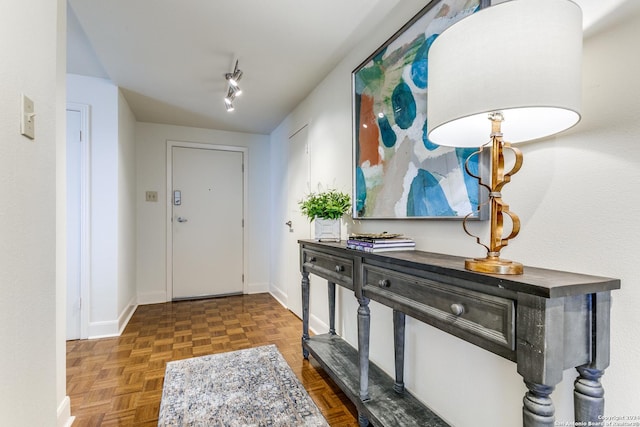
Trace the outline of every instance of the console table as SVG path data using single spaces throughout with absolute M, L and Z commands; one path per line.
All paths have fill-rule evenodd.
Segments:
M 523 400 L 523 427 L 550 427 L 554 425 L 554 409 L 550 394 L 561 380 L 563 370 L 574 367 L 578 372 L 574 392 L 575 422 L 596 423 L 604 411 L 604 392 L 600 379 L 609 363 L 610 291 L 620 288 L 620 280 L 530 267 L 526 267 L 523 275 L 493 275 L 464 270 L 464 258 L 420 251 L 369 253 L 347 249 L 344 242 L 335 243 L 299 240 L 303 318 L 302 348 L 305 359 L 311 354 L 358 408 L 360 426 L 367 426 L 370 420 L 375 426 L 449 426 L 404 389 L 405 315 L 410 316 L 514 362 L 528 389 Z M 395 378 L 391 378 L 369 361 L 370 299 L 393 309 L 395 361 Z M 335 284 L 352 290 L 358 302 L 358 349 L 354 348 L 335 333 Z M 329 316 L 329 333 L 309 337 L 309 273 L 328 280 Z

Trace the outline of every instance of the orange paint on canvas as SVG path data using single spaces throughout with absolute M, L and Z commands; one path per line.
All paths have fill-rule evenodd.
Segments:
M 373 110 L 373 98 L 366 95 L 361 95 L 360 110 L 359 137 L 359 161 L 361 165 L 368 161 L 372 165 L 376 165 L 381 163 L 381 159 L 378 151 L 379 141 L 379 131 L 375 114 Z

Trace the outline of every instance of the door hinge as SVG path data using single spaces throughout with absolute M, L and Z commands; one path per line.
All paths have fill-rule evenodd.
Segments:
M 242 228 L 244 228 L 244 219 L 242 219 L 241 224 Z
M 242 283 L 244 283 L 245 279 L 244 278 L 244 274 L 242 274 Z
M 79 134 L 79 141 L 81 142 L 83 141 L 82 132 L 80 129 Z
M 244 163 L 242 163 L 241 166 L 241 170 L 244 174 Z

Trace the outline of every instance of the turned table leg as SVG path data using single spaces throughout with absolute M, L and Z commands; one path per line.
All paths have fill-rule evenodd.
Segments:
M 404 393 L 404 366 L 405 344 L 405 313 L 393 310 L 394 332 L 395 364 L 395 377 L 394 390 L 399 393 Z
M 369 347 L 370 325 L 370 318 L 369 299 L 367 298 L 363 297 L 358 299 L 359 304 L 358 313 L 358 347 L 359 359 L 360 389 L 359 394 L 362 401 L 369 400 L 369 392 L 368 388 L 369 376 Z
M 303 357 L 308 360 L 309 354 L 308 350 L 304 347 L 304 343 L 309 340 L 309 293 L 310 289 L 309 272 L 302 272 L 301 290 L 302 296 L 302 308 L 303 326 L 302 343 Z
M 329 314 L 329 335 L 336 335 L 335 324 L 336 295 L 336 285 L 334 282 L 328 281 L 328 292 Z
M 364 415 L 360 413 L 358 415 L 358 423 L 359 427 L 365 427 L 369 426 L 369 422 L 368 418 Z
M 574 383 L 574 413 L 576 422 L 595 422 L 602 421 L 598 418 L 604 414 L 604 390 L 599 378 L 605 373 L 601 370 L 578 367 L 579 376 Z
M 610 311 L 611 297 L 610 292 L 592 293 L 589 300 L 591 311 L 591 362 L 582 366 L 576 367 L 579 375 L 574 383 L 574 410 L 575 422 L 594 423 L 602 422 L 601 418 L 604 414 L 604 390 L 600 380 L 610 362 Z
M 555 416 L 554 418 L 555 409 L 550 396 L 555 387 L 531 383 L 525 381 L 528 390 L 523 400 L 523 425 L 526 427 L 552 427 L 555 423 Z
M 523 378 L 528 390 L 523 399 L 523 427 L 553 427 L 555 423 L 555 409 L 550 396 L 555 387 L 562 379 L 564 343 L 564 299 L 550 299 L 529 295 L 520 294 L 518 299 L 517 314 L 517 356 L 518 372 Z

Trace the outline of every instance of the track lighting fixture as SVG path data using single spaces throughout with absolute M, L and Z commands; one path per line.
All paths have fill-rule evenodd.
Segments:
M 225 78 L 229 81 L 230 85 L 236 88 L 238 88 L 238 81 L 242 78 L 243 72 L 239 69 L 238 68 L 238 60 L 236 60 L 235 66 L 233 72 L 231 73 L 227 73 L 225 74 Z
M 224 100 L 228 112 L 233 111 L 233 107 L 232 103 L 236 96 L 242 95 L 242 91 L 239 86 L 238 82 L 242 77 L 243 73 L 238 67 L 238 60 L 236 60 L 234 69 L 232 73 L 226 73 L 225 78 L 229 84 L 227 95 Z
M 224 99 L 225 106 L 228 112 L 233 111 L 234 109 L 233 105 L 233 101 L 235 98 L 235 94 L 231 88 L 229 88 L 227 96 Z

